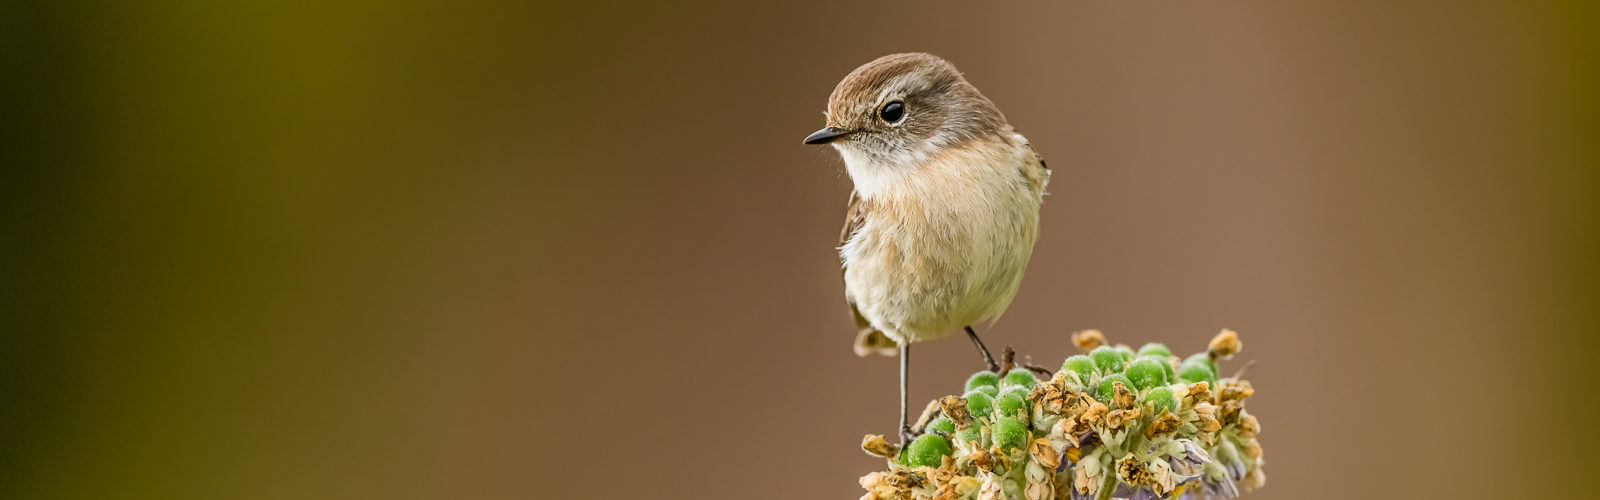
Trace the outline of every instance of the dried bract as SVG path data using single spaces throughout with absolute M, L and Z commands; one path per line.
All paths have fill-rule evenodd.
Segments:
M 1116 430 L 1121 428 L 1128 424 L 1137 420 L 1141 413 L 1140 408 L 1130 408 L 1132 409 L 1115 410 L 1110 411 L 1106 417 L 1104 427 L 1108 430 Z
M 899 447 L 886 441 L 882 435 L 869 434 L 864 437 L 861 444 L 862 449 L 867 453 L 871 455 L 886 458 L 891 458 L 895 456 L 899 449 Z
M 1145 436 L 1148 438 L 1153 438 L 1175 432 L 1182 425 L 1182 419 L 1171 413 L 1163 410 L 1159 416 L 1145 429 Z

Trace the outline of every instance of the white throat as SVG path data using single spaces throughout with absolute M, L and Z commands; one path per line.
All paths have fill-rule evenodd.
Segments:
M 858 147 L 834 144 L 835 149 L 839 151 L 858 194 L 864 198 L 870 199 L 905 189 L 921 182 L 950 182 L 965 178 L 984 178 L 999 170 L 1015 171 L 1015 164 L 1028 149 L 1020 146 L 1027 141 L 1014 133 L 1012 141 L 997 138 L 973 140 L 955 147 L 937 144 L 932 152 L 919 149 L 908 149 L 888 157 L 871 154 Z

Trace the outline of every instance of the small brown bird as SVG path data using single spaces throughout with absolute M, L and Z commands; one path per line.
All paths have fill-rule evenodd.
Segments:
M 839 247 L 844 267 L 845 295 L 857 322 L 856 352 L 863 356 L 876 353 L 901 356 L 901 443 L 912 437 L 907 411 L 907 381 L 910 343 L 944 338 L 964 329 L 992 371 L 1000 368 L 970 325 L 999 318 L 1016 294 L 1038 234 L 1039 211 L 1050 172 L 1025 138 L 1014 131 L 1000 111 L 947 61 L 923 52 L 887 55 L 855 69 L 838 84 L 829 99 L 825 127 L 805 138 L 804 144 L 830 144 L 841 153 L 854 186 Z

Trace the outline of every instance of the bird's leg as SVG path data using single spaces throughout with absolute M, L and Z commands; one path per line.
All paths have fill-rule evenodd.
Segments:
M 908 418 L 908 403 L 909 399 L 908 383 L 909 361 L 909 342 L 900 342 L 899 348 L 900 364 L 900 424 L 899 433 L 902 451 L 908 445 L 914 436 Z
M 1001 368 L 970 325 L 964 328 L 969 337 L 981 353 L 990 371 L 998 372 Z

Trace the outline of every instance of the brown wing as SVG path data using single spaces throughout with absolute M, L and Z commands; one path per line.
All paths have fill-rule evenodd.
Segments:
M 847 302 L 851 308 L 858 330 L 853 349 L 857 355 L 863 357 L 874 355 L 895 356 L 898 352 L 898 345 L 884 334 L 871 326 L 870 322 L 861 315 L 855 303 L 847 294 Z M 853 191 L 848 204 L 846 221 L 840 235 L 838 245 L 842 247 L 848 240 L 865 222 L 869 204 Z
M 867 204 L 856 192 L 852 191 L 847 208 L 847 215 L 845 224 L 841 231 L 838 242 L 838 246 L 842 246 L 848 241 L 849 237 L 865 223 L 867 211 Z
M 1029 165 L 1025 164 L 1021 171 L 1021 173 L 1028 182 L 1033 185 L 1035 189 L 1042 191 L 1047 184 L 1051 173 L 1042 156 L 1031 145 L 1031 143 L 1024 142 L 1024 144 L 1029 150 L 1037 161 L 1037 166 Z

